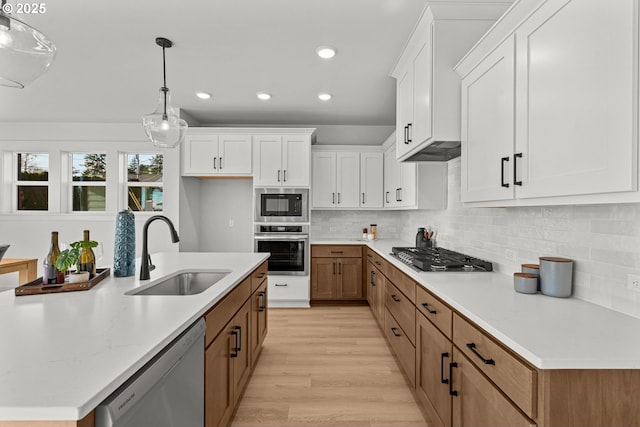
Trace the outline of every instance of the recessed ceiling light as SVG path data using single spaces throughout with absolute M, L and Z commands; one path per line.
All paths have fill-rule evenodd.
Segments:
M 263 92 L 259 92 L 256 94 L 259 99 L 263 100 L 267 100 L 271 99 L 271 94 Z
M 211 99 L 212 95 L 210 93 L 206 92 L 198 91 L 200 92 L 196 92 L 196 96 L 201 99 L 206 100 Z
M 317 55 L 321 58 L 325 59 L 329 59 L 333 58 L 336 54 L 336 49 L 332 47 L 328 46 L 321 46 L 316 49 L 316 51 Z
M 323 101 L 327 101 L 331 99 L 332 97 L 332 95 L 328 93 L 319 93 L 318 96 L 319 99 Z

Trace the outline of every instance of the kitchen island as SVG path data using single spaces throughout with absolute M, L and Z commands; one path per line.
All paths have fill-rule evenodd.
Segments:
M 0 343 L 0 426 L 11 425 L 74 425 L 92 412 L 94 408 L 165 347 L 245 279 L 268 258 L 268 254 L 258 253 L 159 253 L 152 256 L 157 269 L 151 271 L 151 281 L 139 281 L 137 277 L 116 278 L 112 275 L 88 291 L 15 297 L 12 291 L 0 293 Z M 203 271 L 207 270 L 229 270 L 229 274 L 207 290 L 197 295 L 175 296 L 124 295 L 129 291 L 158 281 L 162 278 L 181 271 Z M 33 421 L 60 421 L 56 423 L 37 424 Z

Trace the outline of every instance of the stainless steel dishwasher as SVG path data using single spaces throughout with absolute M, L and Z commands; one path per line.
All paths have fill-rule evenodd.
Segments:
M 96 409 L 96 427 L 202 427 L 204 423 L 204 347 L 205 321 L 200 319 L 178 337 L 106 399 Z

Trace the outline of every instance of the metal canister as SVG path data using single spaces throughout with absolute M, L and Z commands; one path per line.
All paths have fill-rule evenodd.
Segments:
M 540 257 L 540 282 L 541 290 L 543 294 L 555 297 L 568 297 L 572 295 L 573 261 L 567 258 L 551 257 Z

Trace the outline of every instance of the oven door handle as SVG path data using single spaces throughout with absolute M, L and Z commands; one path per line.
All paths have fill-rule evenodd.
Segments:
M 254 238 L 256 240 L 299 240 L 297 241 L 308 240 L 309 235 L 304 234 L 306 235 L 255 235 Z

